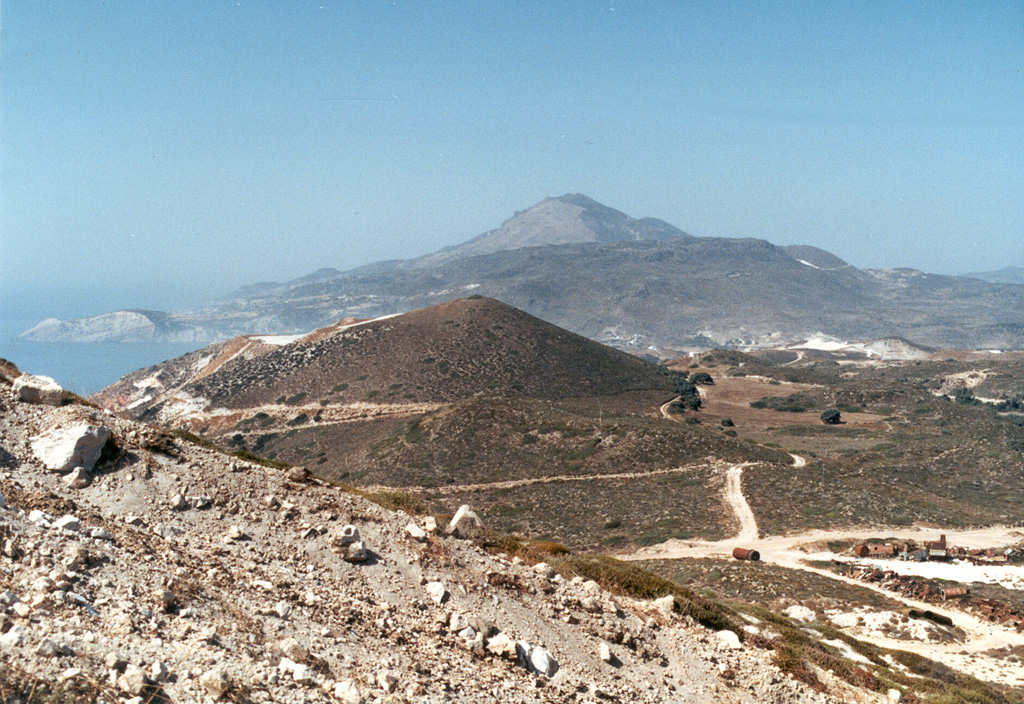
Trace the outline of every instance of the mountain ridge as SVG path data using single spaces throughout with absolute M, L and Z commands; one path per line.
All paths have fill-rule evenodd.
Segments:
M 324 269 L 288 282 L 255 284 L 202 311 L 167 315 L 164 328 L 153 327 L 152 336 L 177 334 L 199 342 L 226 339 L 236 335 L 304 333 L 346 316 L 372 318 L 418 309 L 473 294 L 493 297 L 576 333 L 636 353 L 669 357 L 687 349 L 769 347 L 803 342 L 819 332 L 855 342 L 897 336 L 928 347 L 978 349 L 1023 349 L 1024 341 L 1024 291 L 1019 286 L 928 274 L 910 269 L 860 270 L 827 251 L 805 245 L 778 246 L 761 239 L 695 237 L 654 218 L 636 219 L 579 194 L 565 194 L 516 213 L 497 228 L 463 243 L 414 260 L 377 262 L 348 270 Z M 111 329 L 105 338 L 80 332 L 85 323 L 49 321 L 44 331 L 36 330 L 32 338 L 55 340 L 132 339 L 130 330 Z

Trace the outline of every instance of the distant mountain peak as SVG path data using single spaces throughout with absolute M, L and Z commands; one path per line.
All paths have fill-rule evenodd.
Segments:
M 691 237 L 686 233 L 661 220 L 647 217 L 636 219 L 580 193 L 571 193 L 556 197 L 547 197 L 531 207 L 517 212 L 500 226 L 462 244 L 449 247 L 411 262 L 411 267 L 418 268 L 437 265 L 447 261 L 502 251 L 512 251 L 528 247 L 588 243 L 593 242 L 606 243 L 623 241 L 660 240 Z

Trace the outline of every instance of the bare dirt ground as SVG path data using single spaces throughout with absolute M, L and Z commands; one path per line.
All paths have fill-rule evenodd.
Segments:
M 921 542 L 943 531 L 950 543 L 972 548 L 1003 546 L 1018 543 L 1024 535 L 1022 529 L 1009 527 L 992 527 L 960 531 L 920 527 L 895 529 L 883 527 L 823 531 L 819 530 L 784 536 L 759 537 L 755 518 L 742 492 L 742 469 L 751 463 L 731 466 L 726 475 L 726 502 L 733 510 L 740 528 L 736 536 L 722 541 L 711 542 L 671 540 L 665 543 L 640 549 L 620 558 L 628 560 L 671 559 L 703 557 L 720 557 L 728 559 L 736 546 L 760 551 L 762 561 L 788 568 L 809 572 L 837 581 L 868 588 L 900 601 L 907 607 L 931 611 L 950 618 L 967 636 L 964 643 L 942 644 L 896 640 L 876 635 L 857 635 L 884 647 L 906 650 L 937 659 L 981 679 L 1008 685 L 1024 685 L 1024 667 L 1010 665 L 1003 660 L 989 656 L 990 651 L 1024 645 L 1024 634 L 980 619 L 970 614 L 906 598 L 877 586 L 808 564 L 811 548 L 832 541 L 866 539 L 882 535 L 899 539 L 909 539 Z

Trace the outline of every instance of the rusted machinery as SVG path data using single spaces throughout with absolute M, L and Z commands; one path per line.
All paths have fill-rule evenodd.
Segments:
M 748 549 L 737 547 L 733 551 L 733 557 L 736 559 L 741 560 L 760 561 L 760 555 L 757 550 Z

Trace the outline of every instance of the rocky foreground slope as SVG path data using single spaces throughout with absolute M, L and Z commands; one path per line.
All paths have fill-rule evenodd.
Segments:
M 432 702 L 725 702 L 877 701 L 885 697 L 854 690 L 822 673 L 836 697 L 815 692 L 786 676 L 771 661 L 769 652 L 741 642 L 734 632 L 716 633 L 674 613 L 672 601 L 647 602 L 611 595 L 591 582 L 482 551 L 471 541 L 437 528 L 430 517 L 413 519 L 294 471 L 289 474 L 248 463 L 83 404 L 52 406 L 15 400 L 6 384 L 0 384 L 0 487 L 5 501 L 0 509 L 0 693 L 6 702 L 15 692 L 60 693 L 63 701 Z M 463 537 L 475 527 L 462 522 Z

